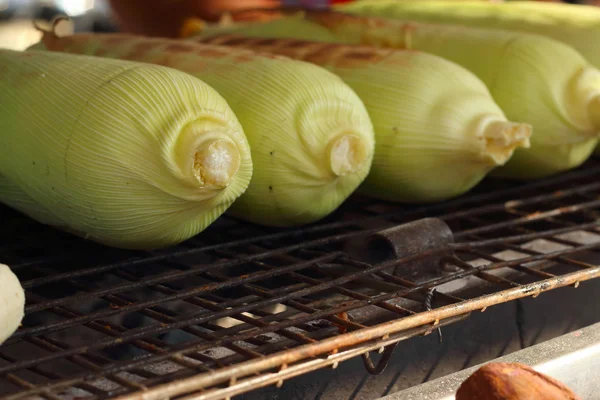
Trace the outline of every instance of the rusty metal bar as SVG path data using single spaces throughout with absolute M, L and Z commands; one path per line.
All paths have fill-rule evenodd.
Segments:
M 600 276 L 600 267 L 594 268 L 534 283 L 494 294 L 439 308 L 432 311 L 417 314 L 392 322 L 405 329 L 410 328 L 435 321 L 435 320 L 457 315 L 503 302 L 530 295 L 537 295 L 542 291 L 564 286 L 590 279 Z M 291 326 L 300 321 L 316 319 L 328 314 L 344 312 L 359 307 L 355 304 L 349 304 L 304 318 L 300 317 L 295 321 L 287 321 L 268 327 L 272 329 L 250 330 L 230 338 L 226 341 L 244 340 L 262 332 L 278 330 L 285 326 Z M 133 362 L 124 363 L 119 367 L 106 367 L 104 373 L 114 373 L 143 364 L 147 364 L 151 360 L 155 362 L 173 356 L 173 351 Z M 30 363 L 35 365 L 44 360 L 59 358 L 53 355 L 30 361 L 25 361 L 16 365 L 0 367 L 0 373 L 5 373 L 16 369 L 28 367 Z M 507 266 L 521 262 L 529 262 L 537 259 L 552 258 L 564 252 L 537 257 L 534 256 L 516 261 L 508 261 L 496 264 L 494 267 Z M 425 287 L 433 287 L 454 280 L 451 276 L 436 279 L 418 289 L 408 289 L 404 291 L 419 290 Z M 357 336 L 344 337 L 348 340 L 355 339 L 359 342 L 365 332 L 372 332 L 370 327 L 347 334 Z M 186 350 L 175 352 L 182 355 L 190 351 L 200 351 L 205 346 L 188 343 Z M 460 272 L 453 275 L 464 277 L 485 269 L 485 267 L 477 267 L 472 270 Z M 92 345 L 86 348 L 74 349 L 68 352 L 64 352 L 63 357 L 84 352 L 96 346 Z M 388 294 L 372 298 L 374 302 L 383 301 L 393 298 L 397 294 Z M 317 351 L 310 354 L 319 354 L 321 347 L 331 339 L 309 345 L 314 346 Z M 432 314 L 441 312 L 439 319 L 427 320 Z M 213 376 L 224 370 L 223 369 L 199 376 L 209 375 Z M 272 358 L 268 356 L 267 360 L 261 358 L 260 362 L 266 362 Z M 396 327 L 396 325 L 381 324 L 390 328 Z M 218 341 L 212 345 L 221 345 L 224 341 Z M 341 336 L 332 339 L 338 340 Z M 296 354 L 292 349 L 292 354 Z M 164 331 L 168 330 L 166 326 Z M 330 351 L 334 348 L 325 351 Z
M 586 270 L 566 275 L 559 278 L 552 278 L 531 284 L 507 290 L 449 306 L 442 307 L 398 320 L 342 335 L 313 344 L 303 346 L 262 359 L 247 362 L 209 373 L 196 376 L 168 384 L 159 386 L 142 393 L 138 393 L 117 398 L 117 400 L 159 400 L 207 388 L 213 385 L 248 376 L 253 373 L 294 363 L 316 354 L 321 354 L 356 344 L 383 338 L 388 335 L 473 311 L 479 310 L 520 298 L 537 295 L 544 291 L 591 279 L 600 277 L 600 267 L 590 270 Z M 12 397 L 7 400 L 18 399 L 22 397 Z M 208 400 L 210 397 L 196 399 Z
M 18 273 L 28 277 L 23 282 L 30 300 L 40 294 L 38 302 L 28 302 L 27 314 L 58 315 L 68 319 L 20 329 L 4 346 L 19 342 L 53 352 L 33 359 L 17 359 L 0 367 L 0 383 L 9 380 L 25 389 L 9 398 L 22 398 L 27 393 L 48 398 L 63 389 L 79 387 L 100 378 L 112 378 L 121 372 L 140 373 L 141 383 L 112 380 L 121 386 L 109 395 L 125 395 L 148 385 L 148 393 L 165 389 L 169 377 L 194 386 L 211 376 L 237 371 L 228 388 L 216 389 L 213 383 L 176 394 L 181 396 L 202 390 L 189 398 L 212 399 L 221 398 L 281 380 L 311 368 L 334 365 L 340 354 L 355 356 L 406 338 L 406 328 L 431 332 L 440 316 L 449 310 L 463 317 L 474 307 L 492 305 L 564 286 L 577 286 L 581 281 L 599 276 L 599 267 L 577 258 L 578 253 L 599 252 L 600 243 L 584 244 L 556 236 L 581 230 L 599 235 L 600 184 L 596 180 L 600 165 L 595 160 L 588 167 L 540 182 L 474 194 L 445 203 L 420 207 L 399 207 L 368 200 L 358 200 L 348 209 L 352 218 L 295 230 L 280 231 L 250 226 L 231 219 L 204 240 L 201 236 L 173 249 L 144 254 L 125 252 L 94 256 L 63 250 L 72 245 L 68 235 L 52 235 L 53 231 L 45 227 L 37 237 L 47 237 L 47 241 L 31 243 L 35 256 L 20 257 L 32 235 L 15 244 L 9 234 L 0 249 Z M 383 232 L 396 232 L 398 224 L 435 216 L 453 229 L 455 242 L 432 246 L 414 254 L 395 247 L 393 259 L 373 265 L 347 255 L 343 242 Z M 477 276 L 492 285 L 492 295 L 462 299 L 463 292 L 451 295 L 437 292 L 440 307 L 421 313 L 422 306 L 409 302 L 389 304 L 403 297 L 418 301 L 433 287 L 470 276 Z M 89 371 L 71 372 L 69 376 L 46 374 L 47 384 L 35 385 L 13 371 L 44 371 L 54 360 L 74 361 Z M 79 326 L 89 326 L 104 337 L 72 346 L 41 335 Z M 129 328 L 115 324 L 111 330 L 102 328 L 106 319 L 137 312 L 154 320 L 147 325 Z M 136 360 L 116 360 L 96 352 L 126 343 L 148 353 Z M 385 272 L 402 265 L 417 265 L 420 261 L 436 277 L 414 280 Z M 525 243 L 539 238 L 572 247 L 547 254 L 520 248 Z M 161 361 L 172 361 L 183 368 L 167 375 L 145 372 L 145 367 Z M 460 271 L 440 270 L 430 261 L 454 253 Z M 179 329 L 192 335 L 175 346 L 154 336 Z M 112 304 L 88 313 L 75 312 L 64 307 L 81 303 L 92 304 L 101 299 Z M 373 325 L 380 320 L 368 318 L 371 309 L 397 313 L 401 318 L 391 322 Z M 232 349 L 231 355 L 214 359 L 199 352 L 216 346 Z M 213 324 L 217 318 L 232 317 L 245 323 L 225 330 Z M 176 283 L 194 275 L 212 282 L 194 288 Z M 494 255 L 496 251 L 511 250 L 525 254 L 521 259 L 505 261 Z M 288 305 L 286 313 L 271 315 L 260 311 L 263 307 L 278 303 Z M 120 282 L 89 284 L 91 276 L 108 273 Z M 27 219 L 22 226 L 16 213 L 8 223 L 24 234 L 23 226 L 37 227 Z M 68 287 L 69 293 L 60 297 L 44 294 L 51 286 Z M 498 268 L 514 269 L 510 276 L 500 277 L 487 272 Z M 183 301 L 185 311 L 173 311 L 163 303 Z M 566 267 L 561 275 L 543 270 L 558 263 Z M 267 343 L 254 337 L 277 332 L 277 340 Z M 51 263 L 62 260 L 81 268 L 70 270 Z M 286 358 L 287 362 L 274 366 L 281 371 L 273 372 L 263 366 Z M 518 272 L 530 276 L 526 280 L 545 279 L 523 286 Z M 468 261 L 478 258 L 491 262 L 475 268 Z M 147 265 L 154 269 L 146 275 L 132 272 Z M 242 297 L 227 298 L 232 289 L 244 291 Z M 360 316 L 357 324 L 345 320 L 348 314 Z M 327 320 L 337 325 L 310 325 L 314 322 Z M 153 293 L 149 299 L 137 295 L 149 291 Z M 237 341 L 250 343 L 250 348 L 238 346 Z M 253 312 L 258 318 L 246 317 L 244 312 Z M 376 373 L 386 363 L 370 368 Z M 95 392 L 98 397 L 109 396 L 108 392 Z M 272 283 L 284 279 L 281 288 Z M 251 269 L 242 273 L 240 267 Z
M 227 288 L 237 286 L 243 283 L 247 283 L 282 275 L 288 272 L 301 269 L 306 268 L 316 263 L 329 261 L 338 257 L 342 253 L 333 253 L 326 256 L 289 266 L 282 267 L 276 270 L 268 271 L 263 271 L 256 273 L 251 276 L 233 278 L 226 282 L 207 284 L 201 287 L 182 291 L 161 300 L 149 301 L 138 303 L 129 307 L 127 311 L 136 311 L 140 309 L 149 307 L 166 301 L 177 300 L 203 293 Z M 44 303 L 26 306 L 26 313 L 38 312 L 56 306 L 71 302 L 75 303 L 82 300 L 91 299 L 107 295 L 112 295 L 151 285 L 168 282 L 184 278 L 190 275 L 196 275 L 209 269 L 216 268 L 216 264 L 208 265 L 206 270 L 190 270 L 179 273 L 170 273 L 155 277 L 146 278 L 132 284 L 122 284 L 106 289 L 98 290 L 79 295 L 64 297 L 60 299 L 48 301 Z M 240 266 L 248 262 L 248 260 L 241 260 L 232 262 Z M 110 315 L 114 315 L 114 312 L 108 311 L 103 314 L 102 318 Z M 120 308 L 119 312 L 123 312 Z
M 284 296 L 280 296 L 257 302 L 247 306 L 212 314 L 207 317 L 199 317 L 168 324 L 160 324 L 131 330 L 126 338 L 104 339 L 84 347 L 77 348 L 66 351 L 62 354 L 45 356 L 34 360 L 23 361 L 9 366 L 0 367 L 0 374 L 27 367 L 59 358 L 84 353 L 91 350 L 104 348 L 138 339 L 150 334 L 154 334 L 208 321 L 215 318 L 230 316 L 237 313 L 249 311 L 284 301 L 320 291 L 329 287 L 323 284 L 308 288 Z M 417 287 L 394 293 L 390 293 L 373 297 L 366 301 L 353 301 L 336 308 L 312 314 L 307 317 L 301 317 L 293 321 L 285 321 L 278 324 L 268 326 L 269 329 L 251 330 L 230 340 L 244 340 L 262 332 L 278 330 L 298 323 L 320 318 L 347 311 L 369 304 L 386 301 L 425 288 L 429 288 L 490 269 L 495 269 L 540 260 L 551 259 L 561 255 L 574 253 L 590 248 L 600 247 L 600 243 L 584 246 L 577 249 L 568 249 L 553 253 L 527 257 L 522 259 L 507 261 L 463 271 L 444 277 L 435 279 Z M 328 285 L 340 285 L 352 281 L 358 277 L 370 274 L 377 271 L 387 269 L 396 263 L 388 262 L 374 267 L 370 270 L 359 271 L 353 274 L 330 281 Z

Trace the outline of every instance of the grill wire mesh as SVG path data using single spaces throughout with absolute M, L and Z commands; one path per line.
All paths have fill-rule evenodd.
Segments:
M 258 227 L 225 216 L 199 236 L 174 248 L 151 252 L 131 252 L 104 248 L 40 225 L 8 209 L 0 207 L 0 262 L 10 265 L 21 280 L 27 294 L 26 317 L 20 330 L 0 348 L 0 398 L 105 399 L 145 392 L 148 398 L 181 398 L 194 392 L 194 398 L 223 398 L 263 386 L 388 345 L 381 364 L 375 366 L 365 354 L 366 369 L 379 373 L 395 342 L 436 329 L 477 309 L 563 286 L 578 286 L 580 282 L 600 276 L 600 268 L 595 264 L 600 246 L 598 211 L 600 207 L 600 162 L 594 161 L 575 171 L 547 180 L 521 185 L 499 181 L 483 183 L 474 193 L 446 203 L 420 207 L 392 205 L 355 196 L 334 215 L 317 225 L 297 230 L 277 230 Z M 437 250 L 372 265 L 355 258 L 353 248 L 372 232 L 426 217 L 439 217 L 451 227 L 455 240 L 425 268 L 395 276 L 393 267 L 435 257 Z

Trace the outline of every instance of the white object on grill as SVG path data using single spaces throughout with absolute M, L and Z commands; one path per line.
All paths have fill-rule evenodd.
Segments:
M 225 317 L 215 321 L 214 323 L 219 326 L 226 329 L 239 325 L 244 323 L 244 321 L 231 317 Z M 286 306 L 282 304 L 275 304 L 264 308 L 260 310 L 270 314 L 277 314 L 283 312 L 287 310 Z M 241 315 L 252 318 L 260 318 L 260 317 L 250 313 L 245 312 Z M 231 307 L 226 308 L 231 310 Z
M 18 279 L 7 265 L 0 264 L 0 344 L 10 337 L 19 327 L 24 316 L 25 297 L 23 289 Z

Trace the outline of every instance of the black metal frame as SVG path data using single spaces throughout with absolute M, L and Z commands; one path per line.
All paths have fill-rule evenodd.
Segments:
M 355 349 L 348 356 L 363 355 L 368 370 L 378 374 L 386 364 L 373 365 L 367 351 L 387 343 L 389 355 L 395 341 L 432 330 L 475 309 L 571 284 L 600 276 L 600 267 L 590 262 L 600 248 L 600 241 L 581 242 L 563 235 L 575 232 L 600 239 L 599 223 L 600 163 L 593 160 L 580 169 L 554 178 L 527 184 L 493 181 L 484 183 L 474 193 L 446 203 L 419 207 L 393 205 L 356 196 L 326 221 L 307 228 L 292 230 L 267 229 L 224 217 L 199 236 L 172 249 L 142 253 L 108 249 L 41 226 L 5 208 L 1 208 L 0 261 L 13 267 L 27 292 L 26 318 L 21 329 L 0 348 L 0 398 L 15 399 L 34 395 L 55 400 L 66 390 L 78 389 L 83 397 L 102 399 L 157 389 L 179 394 L 201 390 L 210 398 L 224 398 L 232 391 L 239 393 L 264 385 L 276 364 L 278 372 L 311 360 L 318 369 L 330 357 Z M 348 241 L 357 243 L 380 230 L 425 217 L 439 217 L 454 231 L 454 242 L 395 260 L 371 264 L 348 254 Z M 449 293 L 441 285 L 474 276 L 480 284 Z M 420 260 L 430 267 L 402 275 L 394 274 L 399 265 L 410 265 Z M 521 245 L 543 239 L 551 246 L 546 250 Z M 519 259 L 506 260 L 497 256 L 500 251 L 519 252 Z M 222 372 L 222 379 L 205 380 L 211 371 Z M 172 382 L 191 382 L 178 393 Z M 267 308 L 277 305 L 286 306 L 284 311 L 275 313 Z M 225 316 L 237 321 L 232 327 L 223 324 Z M 251 385 L 239 386 L 241 379 L 256 379 Z M 459 304 L 465 308 L 452 314 L 449 307 Z

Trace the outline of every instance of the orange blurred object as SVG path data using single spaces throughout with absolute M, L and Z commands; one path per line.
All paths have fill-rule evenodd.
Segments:
M 110 5 L 119 28 L 124 32 L 149 36 L 177 37 L 181 26 L 187 18 L 196 17 L 209 21 L 216 21 L 223 12 L 239 10 L 245 8 L 267 8 L 281 6 L 280 0 L 155 0 L 151 1 L 143 0 L 110 0 Z
M 456 395 L 456 400 L 582 400 L 578 396 L 562 383 L 534 370 L 527 365 L 516 363 L 490 363 L 483 366 L 470 376 L 459 388 Z

